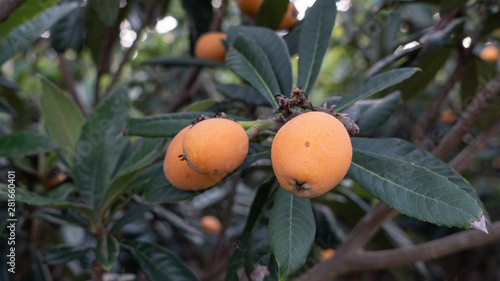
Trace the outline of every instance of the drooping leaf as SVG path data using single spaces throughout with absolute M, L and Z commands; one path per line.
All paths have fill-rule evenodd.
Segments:
M 82 46 L 83 42 L 84 28 L 83 30 L 82 16 L 81 9 L 76 9 L 70 13 L 66 16 L 62 18 L 56 23 L 54 25 L 50 31 L 50 37 L 51 45 L 57 53 L 64 53 L 67 49 L 71 49 L 80 50 Z
M 144 214 L 152 210 L 155 207 L 152 205 L 147 205 L 145 204 L 131 210 L 126 213 L 114 223 L 110 231 L 111 233 L 119 231 L 122 227 L 136 220 L 138 220 L 144 216 Z
M 273 178 L 260 186 L 257 191 L 250 210 L 245 227 L 242 234 L 239 239 L 239 246 L 236 247 L 230 260 L 226 274 L 225 281 L 239 281 L 240 279 L 238 273 L 239 270 L 244 267 L 246 254 L 253 245 L 248 242 L 260 218 L 262 217 L 266 210 L 266 205 L 272 205 L 269 199 L 278 186 L 277 179 Z M 267 223 L 269 214 L 267 214 L 267 220 L 259 227 L 267 230 Z M 265 234 L 264 239 L 267 243 L 267 237 Z M 247 264 L 254 264 L 250 260 Z
M 0 24 L 0 41 L 4 39 L 8 35 L 10 31 L 14 30 L 18 26 L 28 22 L 41 13 L 45 11 L 55 5 L 59 0 L 48 0 L 44 1 L 34 0 L 27 0 L 17 8 L 17 9 L 13 11 L 5 21 Z
M 293 29 L 284 37 L 289 53 L 290 57 L 291 57 L 295 56 L 298 52 L 300 39 L 300 35 L 302 27 L 302 21 L 299 22 L 299 23 L 295 25 Z
M 126 134 L 132 136 L 155 137 L 173 137 L 180 131 L 191 123 L 193 120 L 201 115 L 213 116 L 213 112 L 188 112 L 184 113 L 176 113 L 164 115 L 158 115 L 150 117 L 140 118 L 129 118 Z
M 298 79 L 297 84 L 303 88 L 305 95 L 310 92 L 319 73 L 322 62 L 330 41 L 331 35 L 335 21 L 337 12 L 336 4 L 336 0 L 317 0 L 304 19 L 301 27 L 298 52 L 299 56 L 298 65 Z
M 268 237 L 270 245 L 279 267 L 279 277 L 286 279 L 300 268 L 304 263 L 313 243 L 315 235 L 315 223 L 310 200 L 297 197 L 280 188 L 270 216 L 269 223 Z
M 85 205 L 78 203 L 71 202 L 66 200 L 62 200 L 46 197 L 41 196 L 35 193 L 33 193 L 21 188 L 16 188 L 15 192 L 17 201 L 25 203 L 29 205 L 38 206 L 47 206 L 57 208 L 67 208 L 74 209 L 78 210 L 87 215 L 88 219 L 93 216 L 92 210 Z M 0 183 L 0 196 L 2 197 L 9 198 L 9 191 L 6 185 Z
M 345 96 L 340 99 L 337 103 L 336 111 L 341 111 L 346 108 L 352 105 L 356 102 L 360 100 L 365 99 L 379 92 L 397 84 L 409 78 L 415 74 L 419 70 L 416 68 L 399 68 L 382 73 L 369 79 L 359 94 Z
M 120 0 L 90 0 L 93 8 L 97 11 L 99 17 L 106 25 L 110 26 L 114 24 L 117 19 L 119 10 L 120 8 Z
M 404 214 L 439 225 L 467 228 L 472 221 L 479 220 L 483 211 L 477 198 L 466 182 L 445 164 L 429 153 L 405 141 L 398 139 L 388 139 L 374 140 L 353 138 L 353 160 L 348 175 L 374 196 L 396 210 Z
M 292 68 L 290 59 L 288 53 L 287 46 L 283 39 L 277 36 L 276 33 L 266 28 L 250 26 L 231 26 L 228 31 L 228 43 L 231 47 L 238 34 L 243 33 L 247 34 L 251 38 L 252 38 L 263 51 L 270 63 L 282 94 L 288 95 L 291 91 L 293 80 Z
M 220 62 L 212 60 L 208 60 L 200 59 L 192 57 L 186 57 L 184 58 L 152 58 L 144 61 L 143 64 L 156 66 L 157 65 L 165 67 L 191 67 L 195 66 L 206 67 L 224 67 L 224 64 Z
M 165 138 L 145 138 L 139 148 L 133 154 L 120 168 L 118 175 L 119 176 L 132 172 L 136 171 L 152 163 L 163 151 L 167 142 Z
M 66 245 L 58 245 L 49 251 L 45 257 L 45 263 L 51 265 L 55 265 L 65 263 L 77 259 L 81 258 L 87 254 L 91 249 L 90 247 L 77 247 Z
M 45 79 L 41 79 L 42 85 L 42 93 L 40 101 L 41 113 L 47 127 L 59 147 L 60 152 L 67 164 L 71 166 L 73 163 L 73 158 L 76 146 L 85 120 L 81 112 L 72 99 L 54 85 L 49 81 Z
M 73 173 L 76 184 L 86 204 L 95 210 L 99 209 L 104 194 L 120 157 L 121 153 L 127 144 L 127 140 L 121 136 L 128 116 L 128 98 L 125 88 L 117 88 L 92 112 L 82 129 L 81 135 L 77 144 L 74 160 Z
M 99 240 L 97 244 L 96 251 L 96 257 L 99 263 L 105 271 L 110 271 L 117 259 L 120 247 L 118 242 L 113 235 L 105 234 Z
M 267 56 L 264 52 L 251 37 L 244 33 L 239 33 L 229 50 L 226 56 L 226 65 L 235 73 L 247 81 L 258 90 L 275 109 L 278 108 L 273 96 L 281 91 L 276 77 L 271 64 Z
M 121 245 L 130 252 L 139 265 L 142 270 L 148 278 L 149 280 L 176 281 L 194 281 L 199 279 L 196 276 L 176 255 L 154 243 L 135 241 L 129 241 L 131 242 L 122 243 Z
M 287 10 L 289 2 L 288 0 L 264 0 L 259 8 L 259 10 L 255 20 L 255 25 L 267 27 L 274 30 L 278 28 Z
M 159 203 L 176 202 L 188 199 L 202 193 L 204 191 L 191 191 L 181 190 L 174 187 L 167 179 L 163 171 L 163 167 L 159 167 L 156 172 L 147 185 L 143 196 L 146 201 L 153 203 Z
M 0 137 L 0 157 L 17 158 L 21 158 L 25 156 L 32 155 L 49 152 L 53 150 L 57 147 L 56 143 L 48 136 L 36 134 L 31 132 L 19 132 L 1 136 Z
M 386 122 L 389 117 L 393 113 L 397 106 L 402 95 L 398 92 L 388 95 L 384 98 L 373 100 L 360 101 L 361 113 L 355 121 L 359 128 L 361 133 L 363 132 L 377 127 Z M 366 103 L 366 107 L 364 106 Z
M 260 106 L 270 106 L 268 102 L 253 86 L 242 84 L 223 84 L 217 86 L 217 90 L 221 93 L 226 97 L 233 100 L 242 102 L 246 104 Z
M 9 33 L 0 43 L 0 65 L 12 57 L 18 52 L 26 48 L 44 32 L 49 29 L 60 19 L 79 7 L 79 3 L 62 3 L 64 4 L 57 5 L 51 8 L 30 21 L 25 23 Z

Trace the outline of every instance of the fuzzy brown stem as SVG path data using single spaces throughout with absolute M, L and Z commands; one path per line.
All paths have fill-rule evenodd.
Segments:
M 433 154 L 441 159 L 447 158 L 452 151 L 459 145 L 464 134 L 470 130 L 474 124 L 478 121 L 480 117 L 498 97 L 500 94 L 500 74 L 497 74 L 481 91 L 476 94 L 472 101 L 466 109 L 461 118 L 453 127 L 438 146 L 434 149 Z

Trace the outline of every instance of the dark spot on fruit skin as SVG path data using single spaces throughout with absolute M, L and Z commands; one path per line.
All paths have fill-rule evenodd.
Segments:
M 306 148 L 307 147 L 311 146 L 310 145 L 310 144 L 307 140 L 305 143 Z

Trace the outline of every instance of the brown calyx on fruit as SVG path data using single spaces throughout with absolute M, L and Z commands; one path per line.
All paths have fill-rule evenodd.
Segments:
M 338 119 L 344 126 L 348 132 L 351 137 L 359 133 L 359 128 L 353 120 L 349 118 L 346 114 L 335 112 L 335 105 L 331 105 L 328 109 L 326 103 L 321 107 L 313 105 L 312 103 L 307 101 L 308 98 L 300 87 L 296 87 L 292 90 L 289 98 L 284 95 L 279 93 L 275 95 L 275 100 L 279 107 L 275 113 L 281 113 L 282 122 L 285 123 L 295 117 L 302 113 L 292 108 L 297 107 L 304 109 L 308 109 L 314 111 L 323 112 L 331 115 Z
M 305 187 L 305 183 L 301 183 L 297 182 L 294 184 L 294 188 L 298 191 L 302 191 L 310 189 L 310 188 Z

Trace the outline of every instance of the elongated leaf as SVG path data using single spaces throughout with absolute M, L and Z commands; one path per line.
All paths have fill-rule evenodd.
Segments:
M 272 210 L 269 222 L 268 238 L 274 255 L 278 263 L 280 280 L 282 278 L 286 279 L 303 265 L 310 250 L 315 236 L 315 226 L 313 213 L 309 199 L 305 199 L 294 196 L 285 190 L 280 188 Z
M 260 26 L 264 26 L 274 30 L 278 28 L 282 19 L 286 12 L 288 7 L 289 1 L 287 0 L 264 0 L 259 8 L 258 15 L 257 13 L 255 24 Z
M 23 4 L 13 11 L 5 21 L 0 24 L 0 41 L 6 37 L 9 33 L 11 31 L 17 27 L 31 20 L 38 15 L 43 12 L 55 5 L 59 0 L 48 0 L 44 1 L 34 0 L 26 0 Z
M 111 235 L 107 234 L 102 236 L 99 240 L 97 244 L 96 253 L 96 257 L 99 263 L 105 271 L 110 271 L 117 259 L 119 251 L 119 244 L 115 237 Z
M 19 132 L 6 135 L 0 137 L 0 157 L 19 158 L 26 156 L 31 155 L 48 152 L 54 150 L 57 146 L 49 136 L 41 135 L 29 132 Z
M 56 23 L 54 25 L 50 31 L 50 37 L 51 45 L 57 53 L 64 53 L 67 49 L 71 49 L 80 50 L 82 46 L 83 42 L 83 36 L 84 34 L 81 9 L 76 9 L 70 13 Z
M 229 28 L 228 35 L 228 42 L 231 47 L 237 35 L 244 32 L 246 34 L 255 41 L 265 54 L 270 63 L 282 94 L 288 95 L 291 91 L 293 80 L 292 68 L 290 59 L 288 53 L 287 46 L 283 39 L 277 36 L 276 33 L 266 28 L 247 26 L 233 26 Z
M 379 140 L 353 139 L 353 160 L 348 175 L 374 196 L 388 205 L 404 214 L 439 225 L 467 228 L 472 221 L 479 220 L 483 212 L 470 187 L 464 184 L 463 180 L 448 167 L 433 156 L 411 144 L 399 139 Z
M 394 69 L 370 78 L 363 88 L 359 94 L 345 96 L 340 99 L 337 103 L 336 111 L 341 111 L 348 107 L 352 105 L 356 102 L 360 100 L 365 99 L 379 92 L 397 84 L 409 78 L 415 74 L 418 70 L 418 68 L 400 68 L 398 69 Z
M 190 281 L 199 280 L 196 276 L 176 255 L 154 243 L 140 242 L 136 240 L 121 244 L 130 252 L 150 281 L 162 280 L 163 281 Z
M 253 245 L 248 243 L 249 238 L 254 230 L 257 223 L 265 212 L 267 205 L 271 205 L 272 201 L 269 199 L 279 185 L 274 177 L 260 186 L 256 194 L 251 207 L 243 233 L 239 239 L 239 243 L 241 246 L 235 248 L 227 269 L 226 274 L 225 281 L 238 281 L 240 280 L 238 272 L 244 266 L 246 253 Z M 269 213 L 267 219 L 261 226 L 262 227 L 267 230 Z M 264 239 L 267 243 L 267 235 L 264 235 Z
M 73 158 L 76 146 L 85 120 L 81 112 L 72 99 L 54 85 L 49 81 L 45 79 L 41 79 L 42 83 L 42 93 L 40 102 L 41 112 L 42 116 L 49 131 L 60 148 L 60 152 L 67 164 L 71 166 L 73 163 Z
M 317 0 L 310 10 L 310 11 L 304 19 L 301 27 L 298 54 L 299 54 L 298 67 L 298 85 L 301 86 L 306 94 L 310 92 L 319 73 L 323 59 L 328 47 L 336 17 L 337 12 L 335 0 Z
M 120 6 L 120 0 L 91 0 L 91 3 L 93 7 L 97 12 L 99 16 L 99 17 L 106 25 L 110 26 L 114 24 L 117 18 Z
M 138 150 L 120 167 L 120 171 L 117 176 L 120 176 L 132 172 L 136 171 L 147 165 L 151 164 L 163 151 L 167 142 L 165 138 L 145 138 L 142 144 Z
M 188 199 L 202 193 L 204 191 L 191 191 L 181 190 L 174 187 L 167 179 L 163 171 L 163 167 L 159 167 L 157 171 L 146 186 L 145 192 L 143 196 L 146 201 L 154 203 L 161 203 L 176 202 Z
M 127 140 L 121 136 L 124 127 L 128 116 L 128 100 L 126 91 L 122 88 L 117 88 L 94 110 L 83 127 L 79 141 L 77 144 L 73 168 L 73 173 L 77 187 L 85 201 L 90 207 L 97 211 L 100 206 L 102 198 L 105 192 L 118 161 L 121 153 L 127 144 Z
M 92 210 L 85 205 L 64 200 L 55 199 L 41 196 L 35 193 L 33 193 L 21 188 L 16 188 L 15 191 L 16 200 L 25 203 L 29 205 L 38 206 L 48 206 L 56 208 L 67 208 L 74 209 L 78 210 L 87 215 L 88 218 L 92 218 L 93 214 Z M 7 198 L 9 198 L 9 191 L 6 185 L 0 183 L 0 196 Z
M 111 232 L 119 231 L 122 227 L 132 222 L 141 218 L 143 218 L 144 214 L 152 210 L 155 207 L 152 205 L 142 205 L 138 207 L 131 210 L 126 213 L 119 219 L 114 223 L 112 229 L 111 227 Z
M 26 48 L 44 32 L 52 27 L 53 24 L 66 15 L 79 7 L 79 3 L 63 3 L 63 4 L 55 6 L 51 8 L 34 19 L 20 26 L 8 34 L 0 44 L 0 66 L 7 60 L 14 56 L 17 52 Z
M 55 265 L 65 263 L 77 259 L 81 258 L 86 255 L 91 248 L 89 247 L 77 247 L 65 245 L 58 245 L 49 251 L 45 257 L 45 263 L 51 265 Z
M 266 106 L 270 106 L 268 102 L 253 86 L 242 84 L 243 85 L 237 84 L 223 84 L 217 86 L 217 90 L 221 93 L 226 97 L 233 100 L 242 102 L 249 105 Z
M 142 64 L 151 65 L 159 65 L 165 67 L 190 67 L 194 66 L 209 67 L 224 67 L 224 64 L 220 62 L 212 60 L 207 60 L 190 57 L 184 58 L 153 58 L 143 61 Z
M 289 52 L 289 56 L 291 57 L 295 56 L 298 52 L 299 46 L 300 35 L 302 27 L 302 21 L 299 22 L 299 23 L 295 25 L 293 29 L 284 37 L 287 48 Z
M 110 185 L 107 188 L 102 196 L 100 211 L 102 214 L 107 211 L 115 204 L 117 200 L 135 186 L 131 184 L 134 178 L 138 172 L 138 170 L 130 172 L 116 178 L 114 178 Z
M 201 115 L 213 116 L 213 112 L 189 112 L 184 113 L 177 113 L 141 118 L 129 118 L 126 135 L 149 137 L 173 137 L 181 130 L 190 124 L 193 120 Z
M 375 100 L 366 100 L 366 107 L 363 106 L 364 101 L 360 101 L 362 109 L 361 108 L 361 113 L 355 121 L 359 128 L 361 133 L 362 132 L 378 127 L 383 124 L 390 116 L 393 113 L 397 106 L 401 97 L 401 95 L 398 91 L 383 98 Z
M 277 105 L 274 99 L 274 95 L 280 92 L 280 88 L 271 64 L 268 58 L 262 49 L 257 44 L 254 40 L 244 33 L 240 33 L 236 38 L 233 44 L 230 48 L 226 56 L 226 65 L 235 73 L 247 81 L 258 90 L 275 109 L 277 109 Z

